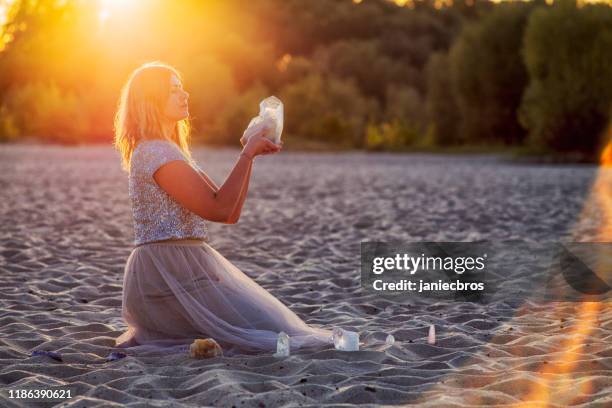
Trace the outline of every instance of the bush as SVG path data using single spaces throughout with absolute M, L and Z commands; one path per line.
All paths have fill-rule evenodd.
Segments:
M 426 126 L 426 111 L 422 97 L 415 88 L 398 85 L 388 85 L 386 91 L 385 116 L 385 120 L 390 121 L 397 119 L 406 123 L 411 123 L 414 128 L 420 132 L 424 130 Z
M 415 146 L 419 144 L 419 140 L 422 136 L 419 130 L 413 125 L 406 121 L 395 119 L 395 120 L 377 125 L 373 124 L 369 124 L 367 128 L 366 139 L 366 148 L 370 150 L 401 150 L 407 147 Z
M 304 138 L 312 139 L 357 147 L 362 147 L 364 143 L 366 123 L 378 114 L 378 106 L 376 102 L 363 96 L 353 82 L 330 77 L 324 77 L 318 74 L 312 74 L 299 81 L 285 86 L 281 91 L 280 97 L 284 101 L 286 118 L 285 131 L 289 134 Z
M 16 124 L 16 120 L 15 115 L 11 112 L 9 110 L 5 104 L 1 104 L 0 107 L 0 141 L 4 142 L 17 140 L 20 135 L 20 131 Z
M 83 135 L 87 133 L 90 128 L 88 113 L 81 105 L 81 98 L 73 92 L 63 91 L 53 82 L 36 82 L 13 88 L 6 93 L 1 113 L 4 130 L 11 129 L 9 133 L 17 132 L 22 135 L 34 136 L 42 140 L 64 143 L 72 143 L 82 139 Z

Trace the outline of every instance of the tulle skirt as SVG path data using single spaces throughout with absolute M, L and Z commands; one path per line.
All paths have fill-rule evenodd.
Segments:
M 134 248 L 127 261 L 124 272 L 122 306 L 122 316 L 128 326 L 127 330 L 116 339 L 116 346 L 132 352 L 171 352 L 186 351 L 195 338 L 213 338 L 222 346 L 225 355 L 276 352 L 278 334 L 282 331 L 290 335 L 290 350 L 333 346 L 332 331 L 309 326 L 287 307 L 203 240 L 181 240 L 149 243 Z

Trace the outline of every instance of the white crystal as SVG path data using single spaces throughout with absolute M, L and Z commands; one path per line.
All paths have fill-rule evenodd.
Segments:
M 359 351 L 359 333 L 350 331 L 339 328 L 334 328 L 332 336 L 335 348 L 335 349 L 345 351 Z
M 289 336 L 285 333 L 281 331 L 278 335 L 277 344 L 277 352 L 273 355 L 276 357 L 288 357 L 290 354 L 290 343 Z
M 388 345 L 393 345 L 395 343 L 395 339 L 393 335 L 389 334 L 386 338 L 385 343 Z
M 243 135 L 244 144 L 252 134 L 257 125 L 265 123 L 270 130 L 264 135 L 278 145 L 281 141 L 281 136 L 283 128 L 284 114 L 284 110 L 283 103 L 276 96 L 270 96 L 261 101 L 259 115 L 252 119 L 249 124 Z
M 428 340 L 428 344 L 430 344 L 432 345 L 436 343 L 436 336 L 435 327 L 434 325 L 430 325 L 429 329 Z
M 342 339 L 343 334 L 343 330 L 340 328 L 334 328 L 332 332 L 332 340 L 336 349 L 339 349 Z

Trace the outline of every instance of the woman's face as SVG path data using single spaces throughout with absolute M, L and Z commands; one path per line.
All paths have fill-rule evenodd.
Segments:
M 178 121 L 186 118 L 189 116 L 188 105 L 188 100 L 189 94 L 183 90 L 182 83 L 174 73 L 170 80 L 170 92 L 166 104 L 164 113 L 167 119 L 171 121 Z

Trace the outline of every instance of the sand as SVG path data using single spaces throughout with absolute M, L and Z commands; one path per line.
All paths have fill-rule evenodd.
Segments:
M 288 358 L 276 358 L 269 354 L 194 360 L 185 355 L 129 357 L 113 362 L 104 361 L 125 325 L 120 316 L 123 268 L 132 247 L 133 231 L 126 176 L 119 168 L 119 155 L 108 146 L 78 147 L 7 145 L 0 147 L 0 186 L 3 192 L 0 215 L 0 406 L 152 406 L 289 407 L 417 405 L 430 406 L 611 406 L 612 318 L 610 302 L 536 302 L 526 295 L 502 297 L 488 304 L 416 300 L 397 303 L 363 291 L 360 285 L 360 241 L 459 241 L 520 239 L 528 243 L 569 239 L 584 241 L 611 241 L 610 185 L 594 165 L 544 166 L 511 164 L 496 156 L 451 156 L 348 153 L 336 154 L 287 152 L 257 159 L 246 204 L 238 225 L 210 224 L 211 245 L 311 324 L 359 331 L 367 346 L 355 353 L 330 349 L 294 353 Z M 235 149 L 195 149 L 195 159 L 220 185 L 238 155 Z M 72 398 L 54 402 L 11 399 L 8 391 L 37 388 L 71 390 Z M 510 280 L 509 293 L 529 289 L 529 275 Z M 61 352 L 64 362 L 30 354 L 35 349 Z M 436 324 L 437 344 L 426 344 L 429 325 Z M 397 341 L 391 348 L 380 345 L 389 332 Z

